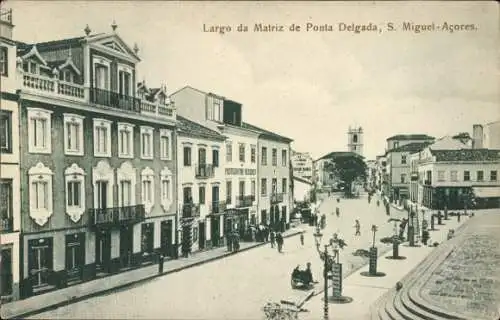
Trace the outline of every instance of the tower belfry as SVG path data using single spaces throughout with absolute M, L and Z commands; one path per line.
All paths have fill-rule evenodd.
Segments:
M 353 152 L 358 154 L 363 157 L 363 130 L 361 126 L 357 127 L 353 127 L 349 126 L 348 133 L 348 150 L 349 152 Z

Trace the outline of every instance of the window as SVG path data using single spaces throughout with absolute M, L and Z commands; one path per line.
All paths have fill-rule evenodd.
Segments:
M 245 162 L 245 144 L 241 143 L 239 143 L 239 161 L 241 162 Z
M 483 181 L 484 179 L 484 171 L 480 170 L 481 171 L 477 171 L 477 181 Z
M 169 208 L 172 203 L 172 174 L 168 167 L 164 167 L 162 171 L 161 169 L 160 175 L 161 183 L 161 204 L 163 208 L 164 211 L 168 211 Z
M 266 196 L 267 194 L 267 180 L 266 178 L 262 178 L 261 181 L 261 194 L 262 196 Z
M 79 221 L 85 210 L 85 192 L 84 181 L 85 173 L 83 169 L 79 167 L 76 163 L 74 163 L 65 170 L 66 196 L 66 212 L 70 218 L 75 223 Z
M 170 160 L 171 158 L 171 151 L 170 153 L 171 147 L 171 132 L 168 130 L 164 129 L 160 129 L 160 159 L 163 160 Z
M 437 173 L 438 177 L 437 180 L 443 182 L 441 181 L 445 181 L 445 171 L 439 170 Z
M 277 189 L 277 178 L 273 178 L 272 181 L 272 186 L 271 186 L 272 188 L 271 192 L 272 194 L 276 194 L 278 190 Z
M 240 197 L 243 197 L 245 194 L 245 182 L 246 181 L 242 180 L 240 181 L 239 182 L 239 191 L 238 193 Z
M 282 150 L 282 165 L 283 167 L 287 167 L 287 150 Z
M 272 151 L 272 166 L 277 166 L 277 149 L 273 148 Z
M 11 219 L 13 218 L 12 211 L 13 200 L 12 187 L 12 179 L 0 179 L 0 218 L 3 225 L 7 224 L 12 229 L 12 223 Z
M 452 170 L 450 173 L 450 177 L 451 181 L 458 181 L 458 172 L 456 170 Z
M 102 59 L 103 64 L 99 63 L 95 63 L 94 68 L 94 86 L 99 89 L 108 90 L 109 90 L 109 66 L 105 65 L 104 63 L 108 64 L 103 60 Z
M 393 143 L 393 148 L 398 148 L 399 146 L 399 142 L 397 141 Z
M 39 73 L 38 66 L 35 62 L 31 61 L 24 61 L 23 64 L 23 71 L 29 73 L 33 74 L 37 74 Z
M 219 121 L 220 121 L 220 105 L 219 101 L 215 101 L 214 99 L 212 115 L 212 120 Z
M 45 167 L 43 163 L 39 162 L 36 166 L 31 168 L 28 172 L 29 178 L 29 187 L 30 215 L 38 225 L 43 226 L 52 214 L 52 172 L 49 168 Z
M 28 126 L 29 146 L 28 151 L 31 153 L 51 153 L 51 117 L 52 111 L 42 109 L 28 108 Z
M 283 178 L 282 181 L 282 193 L 287 193 L 287 178 Z
M 227 144 L 226 142 L 226 161 L 228 162 L 232 162 L 232 143 L 228 142 Z
M 153 129 L 154 128 L 141 126 L 140 130 L 141 134 L 141 158 L 144 159 L 152 159 L 153 157 Z
M 267 165 L 267 149 L 266 147 L 262 147 L 261 160 L 262 165 Z
M 251 180 L 251 195 L 255 197 L 256 193 L 256 184 L 255 180 Z
M 255 145 L 251 145 L 251 156 L 250 154 L 251 158 L 251 163 L 255 163 L 256 161 L 256 147 Z
M 1 46 L 0 49 L 0 75 L 3 76 L 7 77 L 8 75 L 8 48 L 3 46 Z
M 153 170 L 148 167 L 142 170 L 141 175 L 142 197 L 142 203 L 144 204 L 146 213 L 150 213 L 151 210 L 154 204 L 154 188 L 153 190 L 154 182 L 154 174 Z
M 407 164 L 407 155 L 401 155 L 401 164 Z
M 111 121 L 106 120 L 102 119 L 94 119 L 94 156 L 99 157 L 111 157 Z
M 205 186 L 200 186 L 199 189 L 199 204 L 205 204 L 206 193 Z
M 400 179 L 401 183 L 406 183 L 406 174 L 404 173 L 400 175 Z
M 495 169 L 494 171 L 490 171 L 490 181 L 497 181 L 497 172 Z
M 0 153 L 12 153 L 12 113 L 9 111 L 0 110 Z
M 470 181 L 470 171 L 464 171 L 464 181 Z
M 66 69 L 67 70 L 62 70 L 60 76 L 60 80 L 66 82 L 73 83 L 74 81 L 74 77 L 72 72 L 71 71 Z
M 134 191 L 136 183 L 136 170 L 133 166 L 130 161 L 127 161 L 122 163 L 120 167 L 117 170 L 118 192 L 118 196 L 119 206 L 123 207 L 135 205 L 135 191 Z
M 130 96 L 131 90 L 131 77 L 130 73 L 122 70 L 120 70 L 119 73 L 119 93 L 123 96 L 127 97 Z
M 219 150 L 217 149 L 213 149 L 212 152 L 212 161 L 213 167 L 219 167 Z
M 83 129 L 84 117 L 79 115 L 73 114 L 63 114 L 64 118 L 64 122 L 65 152 L 66 155 L 78 155 L 83 156 L 84 152 L 83 139 Z
M 133 158 L 134 154 L 133 150 L 134 150 L 133 146 L 134 140 L 134 125 L 127 123 L 118 123 L 118 157 L 123 158 Z
M 226 202 L 227 204 L 231 204 L 232 198 L 232 182 L 230 181 L 226 181 Z
M 353 136 L 353 143 L 357 143 L 358 141 L 358 137 L 355 133 Z
M 183 160 L 184 166 L 191 166 L 191 147 L 185 146 L 183 149 Z

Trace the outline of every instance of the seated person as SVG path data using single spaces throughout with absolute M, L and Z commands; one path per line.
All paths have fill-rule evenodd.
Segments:
M 292 275 L 292 279 L 297 279 L 301 278 L 301 271 L 299 269 L 299 265 L 293 270 Z
M 315 282 L 313 280 L 313 278 L 311 268 L 311 263 L 308 262 L 307 264 L 307 268 L 304 272 L 303 270 L 303 278 L 305 283 L 307 284 Z

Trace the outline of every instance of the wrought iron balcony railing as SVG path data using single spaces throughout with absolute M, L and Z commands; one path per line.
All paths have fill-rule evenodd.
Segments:
M 237 197 L 236 202 L 236 207 L 240 208 L 244 207 L 248 207 L 252 206 L 252 205 L 255 200 L 255 196 L 253 195 L 249 195 L 243 196 L 241 195 Z
M 214 175 L 214 168 L 212 164 L 200 164 L 195 167 L 195 174 L 196 178 L 200 178 L 204 179 L 213 177 Z
M 284 196 L 284 194 L 282 193 L 273 193 L 275 194 L 271 194 L 270 200 L 272 204 L 280 203 L 283 202 Z
M 211 214 L 215 214 L 222 213 L 226 210 L 227 204 L 226 206 L 226 201 L 213 201 L 210 205 L 210 209 L 209 209 Z
M 199 217 L 200 215 L 200 209 L 199 204 L 189 203 L 185 203 L 187 204 L 183 204 L 182 209 L 182 217 L 185 218 L 190 218 Z
M 114 92 L 102 89 L 94 88 L 90 88 L 90 102 L 93 103 L 110 107 L 122 110 L 131 111 L 135 112 L 140 113 L 141 109 L 141 103 L 140 99 Z
M 0 233 L 12 232 L 13 230 L 13 218 L 12 216 L 10 217 L 2 217 L 0 220 Z
M 93 208 L 89 209 L 90 219 L 90 224 L 93 226 L 101 226 L 118 227 L 125 224 L 133 224 L 145 220 L 145 210 L 144 205 L 140 204 L 140 205 L 117 207 L 101 209 L 95 209 Z

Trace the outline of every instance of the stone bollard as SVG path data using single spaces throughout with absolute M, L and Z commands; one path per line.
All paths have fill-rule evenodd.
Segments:
M 409 244 L 411 247 L 415 246 L 415 240 L 414 227 L 412 226 L 408 226 L 408 232 Z
M 369 274 L 372 275 L 376 275 L 377 273 L 377 263 L 378 251 L 376 247 L 371 247 L 369 253 Z
M 435 216 L 433 213 L 431 216 L 431 231 L 435 231 L 434 222 L 435 224 L 434 219 L 435 221 Z
M 393 257 L 394 259 L 398 259 L 399 257 L 399 242 L 397 241 L 393 241 Z
M 158 260 L 158 273 L 161 274 L 163 273 L 164 262 L 164 258 L 163 254 L 160 254 Z

